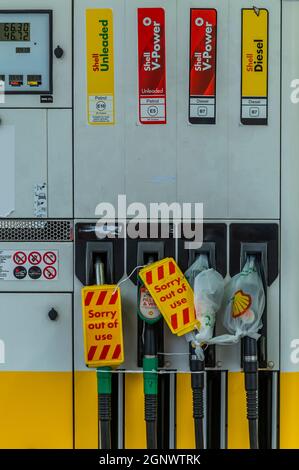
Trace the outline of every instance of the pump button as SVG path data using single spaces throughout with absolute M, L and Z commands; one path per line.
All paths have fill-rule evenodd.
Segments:
M 55 49 L 54 52 L 56 58 L 58 59 L 62 58 L 62 57 L 64 53 L 63 49 L 58 45 Z
M 53 308 L 49 311 L 48 316 L 51 321 L 56 321 L 59 315 L 57 311 Z

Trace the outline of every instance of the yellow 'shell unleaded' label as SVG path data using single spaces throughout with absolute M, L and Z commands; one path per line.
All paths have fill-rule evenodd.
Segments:
M 197 327 L 199 328 L 200 324 L 196 317 L 194 302 L 194 294 L 187 280 L 175 262 L 173 258 L 166 258 L 161 261 L 152 264 L 139 271 L 139 276 L 147 288 L 168 325 L 172 333 L 181 336 L 193 330 Z
M 113 366 L 118 367 L 124 360 L 122 322 L 121 306 L 120 289 L 113 285 L 105 285 L 101 286 L 96 286 L 86 287 L 82 289 L 83 326 L 84 334 L 85 358 L 86 365 L 90 367 Z
M 241 122 L 246 125 L 267 125 L 268 121 L 268 31 L 269 15 L 268 10 L 255 8 L 242 9 L 242 71 Z
M 87 97 L 88 123 L 91 125 L 110 125 L 115 123 L 115 107 L 114 84 L 114 49 L 113 26 L 113 13 L 112 9 L 86 9 L 86 43 L 87 65 Z

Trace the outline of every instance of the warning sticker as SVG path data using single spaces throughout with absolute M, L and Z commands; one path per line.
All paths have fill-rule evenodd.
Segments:
M 216 124 L 216 58 L 217 36 L 217 11 L 214 9 L 191 9 L 190 20 L 190 82 L 189 105 L 189 122 L 193 124 Z
M 139 276 L 148 289 L 156 304 L 172 332 L 180 336 L 184 335 L 200 325 L 196 317 L 194 302 L 194 294 L 187 280 L 175 262 L 173 258 L 167 258 L 163 260 L 152 264 L 139 271 Z
M 250 9 L 242 9 L 242 66 L 241 121 L 243 125 L 268 125 L 268 29 L 269 15 L 268 10 L 254 7 Z
M 124 361 L 123 340 L 122 323 L 121 304 L 120 289 L 113 285 L 98 286 L 86 287 L 82 289 L 82 302 L 83 322 L 85 353 L 85 359 L 86 365 L 90 367 L 111 366 L 117 367 Z
M 145 286 L 140 286 L 139 293 L 139 313 L 142 319 L 146 319 L 148 323 L 154 323 L 158 321 L 161 317 L 161 314 L 153 299 L 148 290 Z
M 87 59 L 87 93 L 88 101 L 87 105 L 88 113 L 88 123 L 91 125 L 110 125 L 115 123 L 114 70 L 114 48 L 113 25 L 113 13 L 112 9 L 86 9 L 86 37 Z
M 47 183 L 43 183 L 41 184 L 36 184 L 34 187 L 34 213 L 35 217 L 40 218 L 46 218 L 47 216 L 48 211 L 47 200 Z
M 58 279 L 58 251 L 36 250 L 26 250 L 22 251 L 14 250 L 2 250 L 0 253 L 0 281 L 17 281 L 21 280 L 28 281 L 49 281 Z
M 138 52 L 139 64 L 138 68 L 139 72 L 139 120 L 141 124 L 166 124 L 167 120 L 166 113 L 166 53 L 165 30 L 165 12 L 163 8 L 138 8 Z

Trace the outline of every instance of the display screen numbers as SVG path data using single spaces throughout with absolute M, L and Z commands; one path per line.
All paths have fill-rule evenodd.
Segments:
M 30 23 L 0 23 L 0 41 L 30 41 Z

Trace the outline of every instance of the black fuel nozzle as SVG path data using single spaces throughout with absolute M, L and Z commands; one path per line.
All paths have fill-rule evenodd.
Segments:
M 190 342 L 189 351 L 189 364 L 190 370 L 192 373 L 191 375 L 192 389 L 197 388 L 204 388 L 204 375 L 203 373 L 205 369 L 205 362 L 197 357 L 194 346 Z
M 204 392 L 205 378 L 204 376 L 205 364 L 204 360 L 201 360 L 197 357 L 194 346 L 190 343 L 190 349 L 189 362 L 191 374 L 191 383 L 193 399 L 193 411 L 194 425 L 195 435 L 196 449 L 204 449 Z
M 256 339 L 248 336 L 245 336 L 243 344 L 243 367 L 245 378 L 245 385 L 247 408 L 247 416 L 249 427 L 250 449 L 259 449 L 259 440 L 258 431 L 259 411 L 258 386 L 258 371 L 259 367 L 258 360 L 258 347 Z M 254 258 L 258 274 L 261 276 L 261 267 L 256 257 L 250 254 L 250 258 Z

